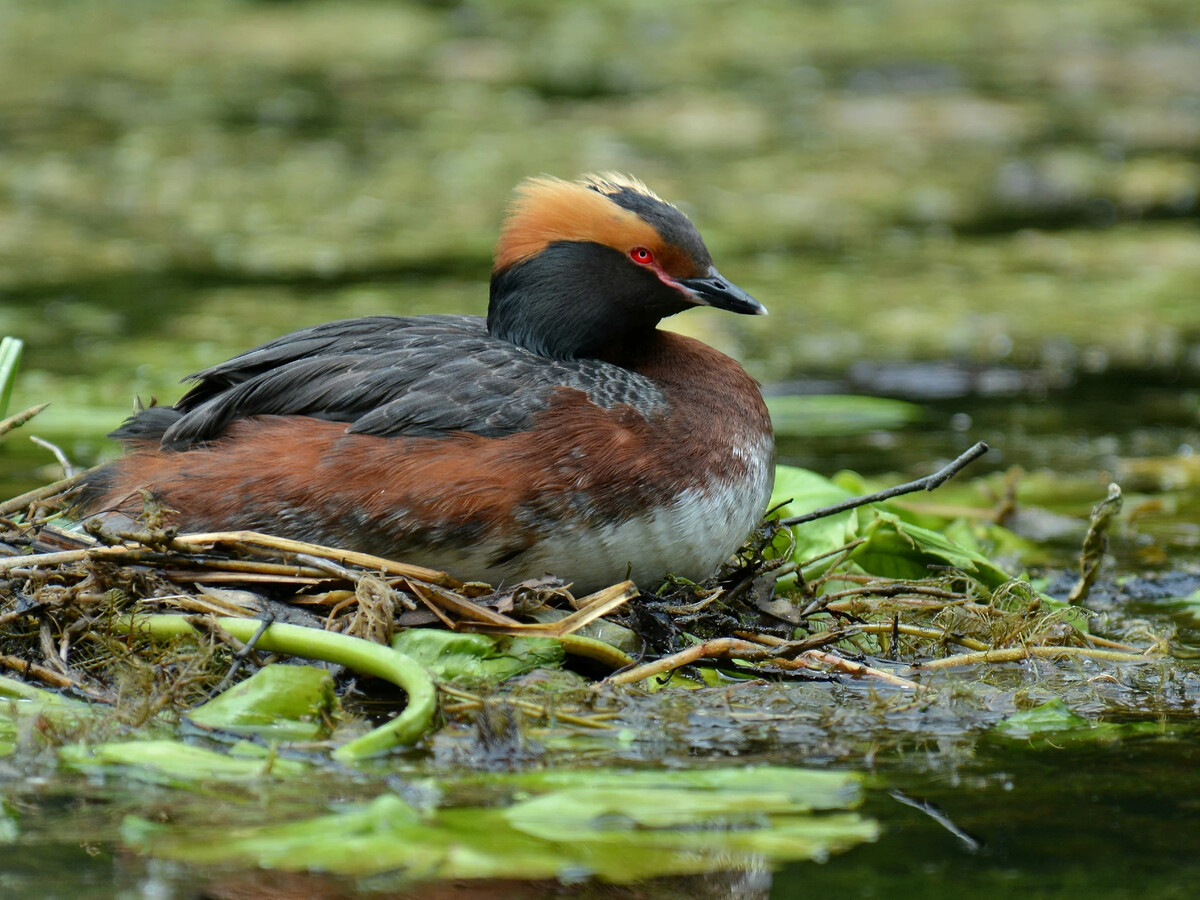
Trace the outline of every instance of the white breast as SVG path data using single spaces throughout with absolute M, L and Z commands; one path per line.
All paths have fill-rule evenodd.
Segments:
M 621 523 L 599 527 L 567 524 L 512 563 L 488 569 L 484 580 L 507 583 L 551 573 L 571 582 L 576 596 L 590 593 L 629 577 L 644 588 L 655 589 L 669 573 L 695 581 L 706 579 L 741 546 L 763 516 L 774 480 L 773 441 L 765 434 L 755 445 L 740 445 L 735 453 L 740 459 L 729 470 L 745 472 L 734 479 L 722 472 L 702 485 L 688 488 L 671 497 L 665 497 L 662 505 Z M 478 559 L 476 568 L 467 564 L 462 571 L 478 571 Z

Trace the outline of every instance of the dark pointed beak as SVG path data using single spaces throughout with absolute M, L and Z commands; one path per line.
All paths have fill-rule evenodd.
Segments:
M 714 267 L 710 267 L 706 276 L 680 280 L 679 282 L 687 291 L 696 303 L 741 314 L 766 315 L 768 310 L 749 294 L 726 279 Z

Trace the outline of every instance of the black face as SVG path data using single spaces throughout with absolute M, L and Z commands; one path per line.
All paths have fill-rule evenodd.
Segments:
M 659 320 L 694 305 L 683 293 L 662 283 L 654 273 L 631 262 L 624 253 L 595 242 L 561 242 L 550 244 L 543 252 L 493 276 L 488 315 L 488 332 L 542 355 L 555 358 L 615 358 L 634 343 L 651 335 Z

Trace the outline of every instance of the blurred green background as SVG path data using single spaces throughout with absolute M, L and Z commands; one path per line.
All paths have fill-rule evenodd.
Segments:
M 1099 410 L 1134 378 L 1186 389 L 1167 417 L 1195 428 L 1200 355 L 1200 7 L 1193 0 L 1017 2 L 861 0 L 857 2 L 428 2 L 238 2 L 234 0 L 0 0 L 0 330 L 29 342 L 14 408 L 53 401 L 36 426 L 82 463 L 113 450 L 99 438 L 129 410 L 135 394 L 174 400 L 180 377 L 295 326 L 371 312 L 485 311 L 490 250 L 511 187 L 528 174 L 631 171 L 694 217 L 723 272 L 767 303 L 772 316 L 752 321 L 703 310 L 670 321 L 736 355 L 775 393 L 819 388 L 931 398 L 999 392 L 1037 400 L 1081 383 L 1100 385 Z M 8 479 L 29 483 L 35 458 L 9 446 Z

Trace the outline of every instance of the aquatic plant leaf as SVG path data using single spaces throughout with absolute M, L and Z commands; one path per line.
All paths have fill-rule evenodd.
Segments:
M 565 655 L 561 643 L 551 638 L 502 636 L 453 632 L 440 629 L 416 628 L 399 632 L 392 641 L 392 647 L 427 667 L 441 680 L 471 683 L 499 683 L 536 668 L 561 666 Z
M 19 818 L 16 809 L 6 801 L 0 805 L 0 844 L 10 844 L 17 840 L 20 835 Z
M 993 732 L 1003 737 L 1019 740 L 1035 740 L 1043 737 L 1042 745 L 1061 746 L 1063 741 L 1108 742 L 1142 733 L 1154 733 L 1161 730 L 1160 724 L 1147 722 L 1123 723 L 1097 722 L 1072 712 L 1062 699 L 1055 698 L 1038 706 L 1009 715 L 993 727 Z
M 825 860 L 830 854 L 879 837 L 879 825 L 853 812 L 819 816 L 770 816 L 756 823 L 739 823 L 734 827 L 709 819 L 700 819 L 691 826 L 668 829 L 630 828 L 610 818 L 591 829 L 584 827 L 564 831 L 563 837 L 569 836 L 580 861 L 572 869 L 613 881 L 637 881 L 656 877 L 743 868 L 764 861 L 776 863 L 802 859 Z
M 921 579 L 946 569 L 956 570 L 974 578 L 991 589 L 995 589 L 1013 580 L 1011 576 L 981 553 L 962 546 L 941 533 L 904 522 L 892 514 L 876 510 L 875 516 L 860 531 L 867 541 L 852 552 L 851 559 L 869 574 L 898 579 Z
M 215 621 L 225 630 L 240 640 L 248 641 L 257 635 L 258 648 L 323 660 L 347 666 L 356 671 L 385 679 L 404 689 L 409 699 L 404 711 L 392 719 L 334 750 L 333 758 L 350 762 L 377 755 L 418 739 L 430 728 L 437 707 L 435 687 L 427 669 L 406 655 L 390 648 L 348 635 L 282 623 L 273 623 L 264 631 L 260 631 L 262 624 L 259 620 L 219 616 Z M 113 621 L 113 628 L 165 638 L 191 633 L 194 629 L 186 616 L 170 614 L 123 616 Z
M 335 813 L 298 822 L 216 832 L 208 830 L 165 828 L 131 816 L 122 828 L 124 839 L 152 855 L 196 863 L 238 863 L 297 871 L 321 871 L 347 875 L 364 875 L 401 869 L 416 877 L 526 877 L 539 878 L 555 877 L 569 860 L 556 845 L 521 835 L 508 827 L 496 809 L 464 809 L 444 823 L 441 816 L 423 816 L 394 794 L 385 794 L 366 804 L 352 806 Z
M 458 780 L 459 785 L 487 784 L 493 786 L 501 785 L 519 790 L 542 791 L 584 787 L 595 789 L 665 789 L 781 795 L 791 803 L 790 811 L 844 809 L 856 806 L 861 800 L 861 778 L 857 774 L 843 771 L 807 769 L 763 765 L 734 768 L 719 768 L 680 770 L 635 770 L 601 769 L 578 771 L 554 770 L 483 776 L 478 780 L 469 778 Z
M 809 470 L 778 464 L 775 471 L 775 482 L 770 502 L 771 508 L 787 501 L 776 513 L 780 519 L 804 514 L 850 499 L 855 494 L 827 478 Z M 821 554 L 836 550 L 853 537 L 854 511 L 848 511 L 791 527 L 797 542 L 791 558 L 803 562 Z
M 760 821 L 767 814 L 787 812 L 791 804 L 787 798 L 732 791 L 690 791 L 686 789 L 644 788 L 585 787 L 564 789 L 517 803 L 506 811 L 505 818 L 520 831 L 550 840 L 577 840 L 580 832 L 593 832 L 599 827 L 623 829 L 658 829 L 688 826 L 700 821 L 737 825 Z
M 264 667 L 248 679 L 230 688 L 206 703 L 188 713 L 188 718 L 197 725 L 237 733 L 253 733 L 273 740 L 311 740 L 327 735 L 327 724 L 337 707 L 333 677 L 327 670 L 311 666 L 274 664 Z
M 788 783 L 794 791 L 811 779 L 826 788 L 835 783 L 858 785 L 855 775 L 761 767 L 755 791 L 707 787 L 689 788 L 673 776 L 711 776 L 712 785 L 741 785 L 749 780 L 738 770 L 663 774 L 681 786 L 643 790 L 635 777 L 632 788 L 585 787 L 550 792 L 501 808 L 461 807 L 421 814 L 392 793 L 307 821 L 219 831 L 160 826 L 132 816 L 121 829 L 126 842 L 151 855 L 196 863 L 231 863 L 362 876 L 400 870 L 414 878 L 556 878 L 594 876 L 614 882 L 639 880 L 657 875 L 714 871 L 769 862 L 823 857 L 879 835 L 875 822 L 853 813 L 810 814 L 804 801 L 770 791 L 770 785 Z M 588 779 L 589 772 L 556 772 L 562 778 Z M 623 774 L 609 771 L 601 777 L 611 780 Z M 520 776 L 499 776 L 503 785 Z M 649 778 L 658 773 L 622 773 Z M 463 784 L 487 782 L 484 775 Z M 857 803 L 856 790 L 847 795 Z
M 619 830 L 685 828 L 702 821 L 711 824 L 719 823 L 727 827 L 761 823 L 766 815 L 794 810 L 794 804 L 787 798 L 749 792 L 651 788 L 582 787 L 561 790 L 518 803 L 506 811 L 505 818 L 519 831 L 549 840 L 586 840 L 600 828 L 615 828 Z
M 8 756 L 15 751 L 18 734 L 15 718 L 5 709 L 0 708 L 0 757 Z
M 862 434 L 875 431 L 896 430 L 922 417 L 922 407 L 909 402 L 887 398 L 855 395 L 785 395 L 765 398 L 776 434 L 784 436 L 824 437 Z
M 123 767 L 123 774 L 141 780 L 187 786 L 213 780 L 259 779 L 271 776 L 294 776 L 304 773 L 308 767 L 300 762 L 275 758 L 240 758 L 173 740 L 147 740 L 143 741 L 114 742 L 96 745 L 69 745 L 59 749 L 60 760 L 69 767 L 88 772 L 103 771 L 110 767 Z
M 1072 712 L 1061 699 L 1054 699 L 1038 706 L 1012 714 L 995 725 L 996 730 L 1014 737 L 1025 737 L 1036 733 L 1051 732 L 1090 727 L 1092 723 L 1087 719 Z
M 1168 604 L 1182 614 L 1189 617 L 1194 620 L 1200 621 L 1200 589 L 1187 596 L 1168 601 Z
M 949 539 L 968 549 L 990 558 L 999 557 L 1018 559 L 1024 564 L 1046 563 L 1050 558 L 1044 548 L 1004 527 L 991 522 L 979 522 L 960 517 L 946 521 L 940 530 Z
M 87 704 L 71 699 L 52 691 L 6 676 L 0 675 L 0 698 L 9 698 L 29 701 L 33 704 L 32 708 L 39 711 L 49 708 L 74 711 L 83 715 L 94 709 Z
M 6 676 L 0 676 L 0 698 L 11 701 L 0 705 L 0 757 L 10 755 L 16 748 L 19 731 L 18 720 L 29 717 L 40 717 L 57 728 L 66 730 L 73 729 L 104 714 L 104 710 Z

